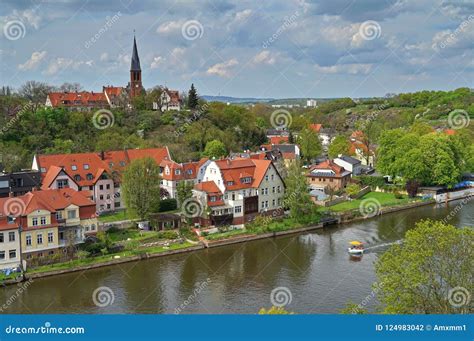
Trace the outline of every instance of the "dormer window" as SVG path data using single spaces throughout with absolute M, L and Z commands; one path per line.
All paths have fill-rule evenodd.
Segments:
M 186 172 L 190 175 L 194 174 L 193 173 L 193 170 L 190 169 Z
M 113 168 L 114 167 L 114 163 L 112 162 L 110 162 L 109 165 L 110 168 Z
M 120 163 L 119 163 L 121 167 L 125 167 L 126 164 L 125 161 L 120 161 Z
M 210 196 L 210 200 L 211 202 L 215 202 L 217 199 L 217 197 L 215 196 Z
M 83 167 L 84 170 L 88 170 L 89 168 L 89 164 L 84 164 Z
M 93 175 L 90 173 L 89 172 L 86 176 L 86 179 L 89 180 L 93 180 Z
M 227 184 L 227 186 L 233 186 L 234 184 L 234 182 L 232 181 L 228 181 Z
M 71 168 L 74 172 L 75 171 L 77 170 L 77 166 L 76 165 L 72 165 Z
M 78 174 L 77 173 L 74 177 L 74 179 L 77 183 L 78 182 L 81 180 L 81 176 Z
M 180 175 L 181 173 L 180 169 L 176 169 L 175 171 L 175 175 Z
M 40 171 L 41 169 L 41 173 L 45 173 L 46 172 L 46 168 L 42 167 L 41 167 Z
M 241 179 L 242 183 L 247 183 L 245 184 L 251 183 L 252 179 L 251 177 L 245 177 Z

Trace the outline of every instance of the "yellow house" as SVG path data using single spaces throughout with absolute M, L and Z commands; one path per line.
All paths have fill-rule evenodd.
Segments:
M 27 226 L 22 226 L 21 239 L 21 246 L 23 254 L 27 260 L 33 257 L 42 257 L 48 255 L 53 255 L 59 247 L 58 230 L 58 226 L 56 222 L 52 223 L 52 212 L 45 209 L 37 209 L 27 215 Z

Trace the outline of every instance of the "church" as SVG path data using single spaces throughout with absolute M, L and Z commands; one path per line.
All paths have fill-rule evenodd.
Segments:
M 134 38 L 130 69 L 130 81 L 126 87 L 117 87 L 109 85 L 103 87 L 101 92 L 77 91 L 79 92 L 52 92 L 48 94 L 45 105 L 48 107 L 52 107 L 56 108 L 60 107 L 82 111 L 88 111 L 94 109 L 114 108 L 124 104 L 130 106 L 133 98 L 145 93 L 145 90 L 142 84 L 142 74 L 135 35 Z M 182 101 L 178 91 L 163 88 L 159 103 L 153 102 L 153 110 L 159 110 L 163 111 L 174 110 L 181 110 L 181 105 Z

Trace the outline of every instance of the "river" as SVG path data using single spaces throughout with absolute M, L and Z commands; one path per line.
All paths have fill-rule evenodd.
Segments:
M 267 239 L 158 258 L 34 280 L 22 293 L 17 294 L 17 284 L 0 289 L 0 303 L 6 303 L 3 313 L 175 313 L 177 308 L 182 313 L 256 313 L 262 307 L 271 307 L 271 291 L 282 286 L 284 291 L 280 297 L 291 301 L 285 309 L 299 313 L 337 313 L 350 301 L 358 304 L 362 302 L 371 311 L 378 303 L 371 293 L 375 280 L 374 263 L 380 254 L 392 244 L 401 241 L 407 231 L 414 227 L 415 222 L 425 218 L 442 219 L 461 202 L 450 202 L 449 207 L 431 205 L 403 211 L 309 233 Z M 449 222 L 456 226 L 474 226 L 474 201 L 470 201 Z M 347 243 L 351 240 L 362 240 L 368 247 L 368 252 L 358 261 L 351 260 L 347 252 Z M 101 307 L 94 304 L 93 292 L 100 287 L 107 287 L 103 297 L 108 305 Z

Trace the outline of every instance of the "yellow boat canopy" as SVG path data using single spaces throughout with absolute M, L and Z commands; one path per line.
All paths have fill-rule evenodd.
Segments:
M 363 244 L 362 243 L 358 241 L 351 241 L 350 244 L 355 246 L 359 246 Z

